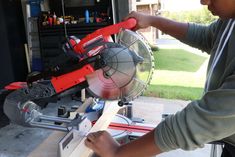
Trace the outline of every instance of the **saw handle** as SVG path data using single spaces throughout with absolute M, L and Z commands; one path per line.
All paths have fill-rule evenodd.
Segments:
M 118 23 L 99 29 L 92 33 L 87 35 L 87 36 L 82 39 L 81 40 L 74 48 L 76 52 L 77 53 L 81 53 L 85 52 L 84 46 L 85 47 L 91 42 L 97 39 L 98 38 L 102 38 L 106 41 L 108 41 L 111 35 L 119 33 L 121 29 L 130 29 L 130 30 L 134 29 L 137 24 L 137 20 L 134 18 L 130 18 L 126 20 Z
M 122 28 L 126 29 L 130 29 L 130 30 L 134 28 L 135 27 L 137 23 L 136 19 L 132 18 L 129 19 L 116 24 L 105 27 L 100 29 L 96 31 L 94 31 L 101 35 L 106 36 L 104 37 L 119 33 Z M 92 32 L 91 36 L 93 34 Z

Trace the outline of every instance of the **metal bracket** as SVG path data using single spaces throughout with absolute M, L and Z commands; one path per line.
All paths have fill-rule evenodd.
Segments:
M 58 151 L 59 157 L 66 157 L 70 155 L 78 145 L 81 141 L 87 134 L 91 128 L 92 126 L 90 121 L 86 118 L 79 124 L 79 130 L 73 129 L 59 142 L 59 147 Z

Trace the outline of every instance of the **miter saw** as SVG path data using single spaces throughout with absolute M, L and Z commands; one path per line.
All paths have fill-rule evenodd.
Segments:
M 45 71 L 38 73 L 35 72 L 28 75 L 27 82 L 15 82 L 5 87 L 7 93 L 4 103 L 4 112 L 10 120 L 12 122 L 20 125 L 32 127 L 39 127 L 65 131 L 77 130 L 84 133 L 91 127 L 92 123 L 95 119 L 90 120 L 86 114 L 80 115 L 76 115 L 73 119 L 57 117 L 53 117 L 44 115 L 40 112 L 41 107 L 45 107 L 44 104 L 55 97 L 73 93 L 85 88 L 88 93 L 96 100 L 118 100 L 118 105 L 123 105 L 127 104 L 140 95 L 145 90 L 151 79 L 154 67 L 152 53 L 150 48 L 142 36 L 136 32 L 131 31 L 136 25 L 136 20 L 132 18 L 125 21 L 109 26 L 100 29 L 88 35 L 80 40 L 73 36 L 69 37 L 63 48 L 66 55 L 70 57 L 70 60 L 50 68 Z M 129 129 L 140 129 L 136 126 L 130 127 L 130 123 L 127 118 L 128 125 L 124 123 L 120 126 Z M 50 121 L 64 123 L 64 125 L 57 125 L 45 123 L 44 121 Z M 93 107 L 98 105 L 101 101 L 92 101 L 89 107 Z M 112 35 L 117 35 L 116 43 L 112 39 Z M 112 128 L 120 127 L 117 123 L 113 123 Z M 143 132 L 147 131 L 140 127 Z M 99 114 L 95 117 L 99 118 Z M 121 119 L 125 119 L 123 116 Z

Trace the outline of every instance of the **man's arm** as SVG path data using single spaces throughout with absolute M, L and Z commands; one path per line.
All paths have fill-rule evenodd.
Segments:
M 140 138 L 129 143 L 121 146 L 120 147 L 117 152 L 117 156 L 115 157 L 147 157 L 155 155 L 162 153 L 161 152 L 157 145 L 155 144 L 154 137 L 154 131 L 151 131 L 151 132 L 145 135 Z
M 135 29 L 136 30 L 143 28 L 147 28 L 147 27 L 151 26 L 155 27 L 165 33 L 170 35 L 191 46 L 195 47 L 208 53 L 210 53 L 210 51 L 213 45 L 214 41 L 214 36 L 218 33 L 215 33 L 218 25 L 219 25 L 219 21 L 215 21 L 210 25 L 209 26 L 203 25 L 192 24 L 174 21 L 160 16 L 153 16 L 141 13 L 136 12 L 132 11 L 125 19 L 131 18 L 135 18 L 137 21 L 137 25 Z
M 90 148 L 94 151 L 100 156 L 103 157 L 147 157 L 159 154 L 162 152 L 160 150 L 155 143 L 154 132 L 154 130 L 138 139 L 124 145 L 120 145 L 112 138 L 110 134 L 105 131 L 100 131 L 98 132 L 92 133 L 87 136 L 87 140 L 85 142 L 86 146 Z
M 172 36 L 180 40 L 185 38 L 188 28 L 188 23 L 177 22 L 160 16 L 153 16 L 140 13 L 134 11 L 130 13 L 125 19 L 131 18 L 135 18 L 137 20 L 137 24 L 136 29 L 146 28 L 150 26 L 151 26 L 155 27 L 163 32 Z

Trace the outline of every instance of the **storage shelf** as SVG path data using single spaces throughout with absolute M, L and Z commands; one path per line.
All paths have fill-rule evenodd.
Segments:
M 80 39 L 81 39 L 87 35 L 99 29 L 107 26 L 113 24 L 113 18 L 112 5 L 111 0 L 101 0 L 101 2 L 97 4 L 93 5 L 86 6 L 66 7 L 65 5 L 65 15 L 70 15 L 76 17 L 74 18 L 78 20 L 85 17 L 85 10 L 89 10 L 90 14 L 94 14 L 95 12 L 100 13 L 107 13 L 107 15 L 111 19 L 103 17 L 106 21 L 104 22 L 90 23 L 80 22 L 76 24 L 68 24 L 66 25 L 67 35 L 69 36 L 73 35 Z M 59 25 L 55 25 L 49 26 L 50 25 L 43 26 L 42 23 L 44 19 L 43 18 L 39 18 L 38 23 L 39 29 L 40 45 L 41 55 L 43 63 L 43 65 L 45 69 L 50 68 L 50 66 L 54 64 L 56 60 L 55 58 L 59 57 L 60 55 L 64 53 L 62 49 L 63 42 L 64 44 L 65 42 L 65 29 L 63 24 Z M 50 3 L 51 12 L 55 12 L 57 16 L 62 15 L 61 8 L 61 4 L 56 0 L 51 0 Z
M 93 24 L 76 24 L 66 25 L 68 35 L 78 35 L 83 36 L 95 31 L 96 30 L 102 28 L 109 25 L 107 24 L 109 23 L 103 23 L 95 24 L 91 23 Z M 40 36 L 42 37 L 46 36 L 50 36 L 63 35 L 64 33 L 64 26 L 62 25 L 58 25 L 54 26 L 47 26 L 41 27 L 40 32 Z
M 85 27 L 87 28 L 98 27 L 96 28 L 100 27 L 104 27 L 109 25 L 109 23 L 107 22 L 103 22 L 101 23 L 84 23 L 72 24 L 68 24 L 66 25 L 67 29 L 74 29 L 85 28 Z M 58 29 L 64 29 L 64 25 L 62 24 L 60 25 L 56 25 L 48 26 L 50 25 L 44 26 L 40 26 L 40 31 L 50 31 Z

